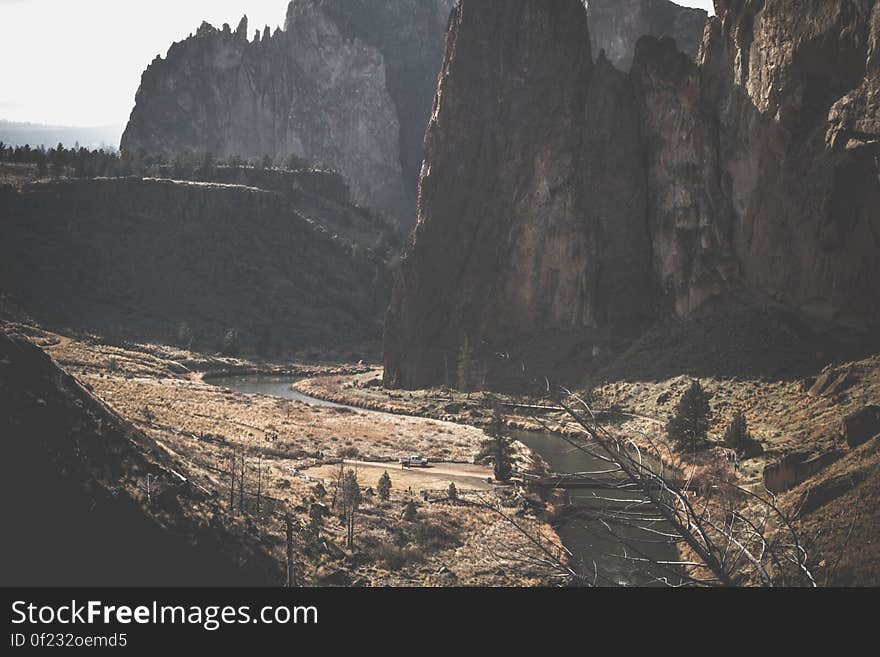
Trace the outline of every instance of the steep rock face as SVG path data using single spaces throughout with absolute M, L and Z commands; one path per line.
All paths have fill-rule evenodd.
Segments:
M 414 387 L 456 379 L 448 373 L 465 340 L 497 352 L 549 329 L 580 333 L 584 348 L 594 344 L 591 331 L 635 331 L 646 316 L 687 316 L 713 296 L 733 286 L 774 299 L 804 316 L 865 331 L 880 324 L 880 299 L 874 286 L 880 278 L 880 156 L 877 123 L 879 1 L 718 0 L 696 65 L 668 39 L 641 38 L 629 76 L 618 74 L 604 61 L 590 67 L 579 38 L 556 23 L 583 29 L 575 7 L 563 3 L 521 15 L 518 4 L 505 19 L 465 0 L 455 14 L 428 139 L 416 236 L 397 276 L 386 326 L 386 384 Z M 521 68 L 515 51 L 499 62 L 505 43 L 530 44 L 545 38 L 545 53 Z M 544 83 L 545 66 L 559 69 L 553 85 Z
M 647 229 L 651 236 L 654 275 L 660 290 L 660 300 L 680 316 L 684 316 L 720 290 L 724 281 L 736 274 L 736 264 L 732 257 L 729 214 L 720 190 L 718 174 L 718 127 L 701 95 L 701 71 L 687 56 L 677 50 L 673 40 L 645 37 L 638 42 L 630 79 L 638 100 L 648 193 Z
M 700 46 L 708 14 L 703 10 L 679 6 L 669 0 L 586 0 L 594 58 L 602 49 L 613 65 L 628 71 L 633 61 L 635 46 L 640 36 L 649 35 L 659 38 L 666 37 L 673 38 L 678 46 L 692 61 L 696 59 Z
M 312 346 L 355 345 L 381 336 L 381 316 L 388 302 L 384 256 L 334 236 L 299 211 L 297 200 L 282 194 L 240 186 L 139 179 L 106 179 L 33 184 L 18 190 L 0 186 L 0 227 L 6 238 L 0 246 L 0 291 L 15 304 L 48 325 L 84 329 L 119 338 L 159 340 L 176 344 L 181 323 L 189 325 L 199 349 L 217 351 L 228 329 L 238 332 L 241 349 L 269 354 Z
M 180 153 L 212 153 L 216 156 L 262 157 L 267 154 L 280 159 L 291 154 L 338 169 L 347 179 L 357 202 L 395 216 L 407 225 L 415 207 L 415 179 L 421 163 L 423 133 L 439 68 L 450 0 L 389 0 L 377 3 L 347 2 L 340 0 L 294 0 L 289 6 L 284 30 L 257 32 L 254 41 L 248 39 L 246 18 L 235 32 L 203 24 L 196 35 L 171 47 L 166 59 L 157 58 L 144 73 L 132 115 L 122 140 L 123 151 L 143 152 L 172 157 Z
M 747 283 L 810 316 L 863 329 L 880 322 L 880 304 L 876 290 L 880 267 L 880 198 L 876 90 L 878 83 L 876 47 L 880 26 L 878 3 L 872 0 L 748 1 L 719 0 L 702 52 L 704 98 L 719 124 L 719 180 L 732 220 L 732 237 L 741 274 Z
M 550 329 L 580 332 L 614 321 L 635 321 L 646 312 L 647 294 L 619 300 L 621 290 L 647 286 L 650 256 L 644 224 L 644 176 L 639 167 L 638 125 L 634 99 L 623 75 L 603 61 L 594 69 L 589 52 L 585 11 L 579 1 L 486 3 L 464 0 L 453 12 L 444 67 L 426 140 L 426 160 L 422 171 L 418 226 L 414 245 L 402 264 L 386 324 L 386 382 L 391 385 L 417 386 L 449 378 L 463 342 L 483 346 Z M 604 83 L 591 86 L 593 76 Z
M 396 108 L 400 126 L 400 155 L 403 172 L 405 190 L 414 211 L 403 222 L 408 226 L 412 224 L 418 187 L 418 180 L 423 158 L 423 145 L 443 54 L 446 30 L 454 0 L 325 0 L 320 0 L 320 8 L 348 38 L 360 40 L 382 53 L 385 65 L 386 86 Z

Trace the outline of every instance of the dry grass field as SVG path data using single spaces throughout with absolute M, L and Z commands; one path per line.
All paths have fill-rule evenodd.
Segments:
M 204 382 L 205 373 L 260 370 L 279 371 L 282 367 L 225 358 L 208 357 L 158 345 L 109 345 L 88 336 L 66 336 L 19 325 L 4 329 L 24 333 L 94 394 L 148 435 L 180 469 L 215 491 L 219 500 L 228 498 L 231 456 L 245 463 L 245 514 L 240 513 L 237 500 L 229 524 L 266 535 L 265 547 L 282 561 L 284 528 L 273 511 L 290 508 L 299 526 L 306 526 L 311 503 L 331 505 L 333 482 L 342 458 L 379 463 L 347 466 L 357 470 L 365 496 L 358 518 L 354 549 L 344 548 L 345 527 L 337 511 L 332 509 L 323 526 L 323 548 L 302 555 L 305 582 L 321 585 L 537 585 L 551 582 L 552 573 L 531 563 L 536 550 L 521 530 L 544 537 L 560 551 L 559 539 L 547 523 L 517 503 L 500 512 L 481 506 L 483 502 L 499 502 L 486 480 L 490 470 L 465 463 L 472 462 L 484 434 L 478 429 L 435 420 L 315 406 L 292 400 L 236 393 Z M 434 470 L 401 472 L 397 457 L 420 453 L 436 464 Z M 283 366 L 289 374 L 331 373 L 358 367 L 301 364 Z M 385 503 L 370 493 L 385 466 L 389 469 L 393 483 L 391 499 Z M 463 495 L 457 504 L 446 499 L 445 489 L 453 480 Z M 417 520 L 406 521 L 402 513 L 409 499 L 417 505 Z M 315 479 L 326 480 L 327 497 L 316 496 Z M 255 510 L 255 494 L 259 487 L 262 510 Z M 516 517 L 516 526 L 506 516 Z

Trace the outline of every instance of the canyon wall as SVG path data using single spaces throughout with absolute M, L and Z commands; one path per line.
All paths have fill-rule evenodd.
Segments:
M 386 254 L 330 231 L 300 210 L 300 203 L 287 195 L 243 186 L 131 178 L 69 181 L 29 184 L 20 190 L 0 186 L 0 226 L 6 239 L 0 245 L 0 290 L 5 301 L 49 326 L 90 330 L 109 337 L 180 343 L 181 325 L 186 325 L 197 350 L 220 351 L 228 330 L 237 332 L 237 348 L 269 356 L 315 346 L 338 348 L 378 340 L 387 296 Z M 352 210 L 346 221 L 357 221 L 357 210 Z M 347 216 L 337 207 L 339 222 Z
M 495 355 L 549 333 L 573 346 L 564 360 L 607 339 L 633 334 L 653 319 L 673 314 L 683 318 L 732 285 L 788 306 L 805 317 L 863 332 L 880 325 L 880 173 L 880 134 L 878 130 L 878 51 L 880 2 L 872 0 L 718 0 L 695 63 L 669 39 L 640 38 L 629 75 L 618 72 L 602 56 L 594 63 L 589 53 L 585 10 L 578 0 L 544 3 L 510 2 L 503 12 L 491 3 L 463 0 L 454 12 L 422 169 L 419 221 L 413 243 L 397 272 L 386 324 L 386 385 L 416 387 L 455 381 L 454 366 L 465 342 Z
M 234 32 L 227 24 L 221 30 L 204 23 L 194 36 L 172 46 L 165 59 L 158 57 L 143 74 L 134 109 L 121 143 L 122 150 L 135 154 L 142 152 L 170 158 L 182 153 L 284 158 L 290 155 L 334 168 L 346 177 L 356 203 L 390 214 L 409 227 L 415 214 L 416 183 L 422 159 L 422 142 L 442 57 L 443 41 L 452 0 L 295 0 L 289 5 L 284 29 L 272 31 L 267 27 L 251 41 L 246 17 Z
M 595 58 L 603 49 L 606 56 L 616 67 L 628 71 L 632 64 L 636 44 L 639 38 L 646 35 L 673 38 L 681 51 L 693 60 L 697 58 L 707 19 L 707 12 L 700 9 L 683 7 L 669 0 L 586 0 L 593 54 Z

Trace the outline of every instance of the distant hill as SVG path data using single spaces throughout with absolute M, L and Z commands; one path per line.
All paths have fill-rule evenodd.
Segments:
M 58 126 L 0 120 L 0 141 L 13 146 L 22 146 L 26 144 L 36 148 L 42 145 L 49 147 L 55 146 L 60 142 L 69 148 L 78 143 L 82 146 L 92 149 L 104 147 L 110 147 L 114 150 L 118 149 L 124 126 L 116 125 L 84 127 Z

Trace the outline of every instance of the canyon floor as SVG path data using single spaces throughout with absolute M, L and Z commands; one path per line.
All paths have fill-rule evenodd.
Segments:
M 488 482 L 490 470 L 472 464 L 495 404 L 502 403 L 508 427 L 582 436 L 581 428 L 539 396 L 476 392 L 468 395 L 446 387 L 417 391 L 384 390 L 381 386 L 382 368 L 364 363 L 277 363 L 196 353 L 161 344 L 110 343 L 94 335 L 52 332 L 21 323 L 7 323 L 2 330 L 26 336 L 94 395 L 150 438 L 177 469 L 201 481 L 225 511 L 215 520 L 257 535 L 270 560 L 283 563 L 284 528 L 273 511 L 291 509 L 299 526 L 306 526 L 311 503 L 331 504 L 314 493 L 319 480 L 331 492 L 341 464 L 357 470 L 361 485 L 371 493 L 386 469 L 394 482 L 389 502 L 368 493 L 359 518 L 354 549 L 344 549 L 345 526 L 335 511 L 325 521 L 323 548 L 303 551 L 305 583 L 353 585 L 546 585 L 559 581 L 551 568 L 539 565 L 541 548 L 561 553 L 561 541 L 543 513 L 536 514 L 522 499 L 510 500 L 502 515 L 482 503 L 506 498 Z M 818 584 L 863 585 L 880 582 L 877 535 L 880 520 L 880 435 L 851 447 L 845 437 L 846 418 L 880 400 L 880 355 L 805 365 L 768 377 L 767 368 L 737 375 L 699 359 L 722 373 L 712 377 L 688 366 L 688 358 L 655 335 L 638 343 L 602 370 L 611 379 L 583 385 L 581 393 L 608 429 L 621 436 L 640 436 L 658 446 L 665 462 L 683 471 L 726 479 L 762 495 L 769 484 L 808 542 Z M 694 457 L 681 456 L 666 440 L 664 425 L 677 400 L 695 378 L 712 396 L 711 447 Z M 251 374 L 279 375 L 298 380 L 291 388 L 308 396 L 363 409 L 317 405 L 258 394 L 243 394 L 224 387 L 218 378 Z M 751 433 L 764 453 L 732 463 L 720 441 L 727 423 L 740 408 L 747 413 Z M 246 459 L 246 490 L 251 497 L 258 486 L 265 506 L 258 512 L 251 503 L 236 502 L 228 513 L 230 458 Z M 545 464 L 520 445 L 519 468 L 534 472 L 545 471 Z M 403 470 L 397 460 L 414 453 L 431 459 L 432 468 Z M 418 508 L 416 521 L 403 520 L 405 504 L 412 499 Z M 446 488 L 454 481 L 461 497 L 457 503 L 447 499 Z M 745 354 L 733 330 L 727 346 Z M 545 548 L 534 546 L 527 534 L 541 537 Z M 615 367 L 626 367 L 629 376 L 614 375 Z M 663 367 L 663 358 L 674 360 L 676 367 Z
M 654 446 L 662 459 L 682 472 L 733 483 L 756 494 L 771 496 L 794 522 L 813 551 L 816 583 L 831 585 L 872 585 L 880 581 L 877 568 L 880 546 L 876 538 L 880 530 L 880 425 L 871 424 L 852 442 L 846 437 L 859 413 L 880 404 L 880 357 L 873 348 L 834 348 L 784 317 L 742 306 L 718 304 L 723 312 L 708 310 L 687 323 L 660 323 L 621 353 L 601 364 L 576 390 L 613 434 Z M 583 438 L 583 430 L 566 413 L 551 410 L 555 403 L 537 395 L 465 394 L 443 387 L 423 391 L 386 390 L 381 387 L 381 368 L 354 375 L 329 375 L 301 381 L 295 388 L 311 396 L 394 413 L 412 414 L 479 426 L 489 422 L 491 402 L 504 404 L 508 426 L 530 430 L 541 429 Z M 677 452 L 667 439 L 664 427 L 678 400 L 695 379 L 711 396 L 710 448 L 693 455 Z M 761 445 L 763 453 L 734 461 L 722 442 L 725 429 L 739 410 L 746 412 L 750 433 Z
M 352 376 L 370 369 L 352 364 L 279 364 L 200 355 L 169 346 L 125 343 L 112 345 L 94 336 L 60 334 L 21 324 L 7 324 L 2 330 L 26 336 L 91 393 L 148 436 L 179 471 L 202 483 L 224 509 L 229 489 L 231 455 L 246 461 L 244 513 L 236 501 L 233 513 L 217 520 L 264 537 L 262 544 L 270 559 L 283 563 L 284 527 L 275 513 L 282 508 L 291 509 L 297 526 L 306 526 L 311 502 L 329 504 L 340 461 L 358 472 L 361 485 L 367 490 L 357 523 L 354 549 L 345 549 L 345 526 L 333 509 L 324 522 L 322 547 L 301 554 L 304 583 L 323 585 L 538 585 L 552 583 L 554 573 L 537 565 L 535 547 L 517 526 L 559 550 L 559 539 L 548 523 L 514 502 L 507 509 L 516 526 L 507 517 L 481 506 L 487 494 L 496 499 L 487 480 L 490 470 L 472 464 L 484 434 L 477 428 L 438 420 L 311 405 L 287 399 L 237 393 L 205 381 L 206 375 L 283 373 L 288 376 Z M 413 453 L 430 458 L 433 468 L 403 471 L 396 459 Z M 373 494 L 379 475 L 387 468 L 392 479 L 391 499 L 385 503 Z M 405 520 L 402 514 L 409 499 L 417 505 L 417 519 Z M 456 502 L 446 499 L 449 482 L 456 482 L 460 499 Z M 326 498 L 316 496 L 314 488 L 320 480 L 329 492 Z M 259 485 L 263 509 L 256 511 L 253 498 Z M 528 553 L 536 558 L 534 563 L 523 562 Z

